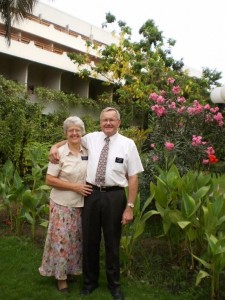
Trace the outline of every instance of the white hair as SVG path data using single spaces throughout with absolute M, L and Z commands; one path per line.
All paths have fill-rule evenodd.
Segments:
M 63 126 L 64 133 L 66 133 L 69 126 L 74 125 L 80 127 L 82 134 L 83 136 L 85 133 L 85 126 L 83 122 L 79 117 L 75 116 L 71 116 L 69 117 L 64 121 Z

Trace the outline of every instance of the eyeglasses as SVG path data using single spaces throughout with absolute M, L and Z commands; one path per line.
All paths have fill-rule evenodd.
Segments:
M 79 129 L 70 129 L 66 131 L 69 133 L 73 133 L 73 132 L 77 133 L 81 133 L 81 130 Z
M 118 119 L 114 118 L 110 118 L 106 119 L 101 119 L 101 122 L 105 123 L 109 123 L 107 122 L 112 123 L 118 121 Z

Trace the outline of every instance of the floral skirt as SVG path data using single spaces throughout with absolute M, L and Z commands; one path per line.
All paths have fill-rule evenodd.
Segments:
M 53 276 L 59 280 L 66 280 L 68 274 L 73 275 L 77 275 L 82 273 L 82 239 L 81 216 L 82 208 L 67 207 L 56 204 L 52 199 L 50 202 L 50 213 L 49 224 L 45 244 L 41 267 L 40 266 L 39 271 L 42 276 Z

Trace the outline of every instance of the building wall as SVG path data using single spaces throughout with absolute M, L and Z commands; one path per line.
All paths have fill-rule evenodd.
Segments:
M 7 78 L 24 84 L 32 91 L 36 86 L 40 86 L 66 92 L 73 92 L 78 94 L 82 97 L 90 97 L 89 91 L 94 87 L 95 93 L 91 94 L 97 96 L 106 91 L 112 93 L 112 87 L 105 87 L 101 84 L 105 79 L 100 77 L 93 79 L 85 80 L 78 77 L 78 70 L 76 65 L 71 61 L 67 55 L 68 52 L 82 53 L 86 53 L 86 41 L 93 41 L 103 48 L 105 45 L 117 42 L 114 36 L 110 33 L 79 19 L 58 10 L 43 3 L 38 2 L 34 10 L 33 15 L 28 16 L 23 22 L 13 24 L 12 36 L 10 46 L 8 46 L 4 35 L 4 27 L 0 18 L 0 74 Z M 93 57 L 93 62 L 98 59 L 98 54 L 93 51 L 89 54 Z

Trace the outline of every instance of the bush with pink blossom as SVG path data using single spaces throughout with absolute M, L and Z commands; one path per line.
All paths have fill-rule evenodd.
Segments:
M 174 78 L 168 78 L 167 83 L 168 91 L 162 91 L 159 93 L 151 93 L 149 97 L 150 111 L 150 121 L 152 129 L 150 136 L 150 151 L 147 159 L 149 164 L 157 165 L 164 169 L 170 166 L 167 164 L 175 163 L 176 165 L 183 174 L 190 170 L 209 170 L 214 165 L 223 160 L 225 153 L 225 131 L 223 115 L 219 108 L 209 104 L 203 105 L 196 99 L 191 104 L 182 96 L 182 92 L 179 86 L 175 84 Z

